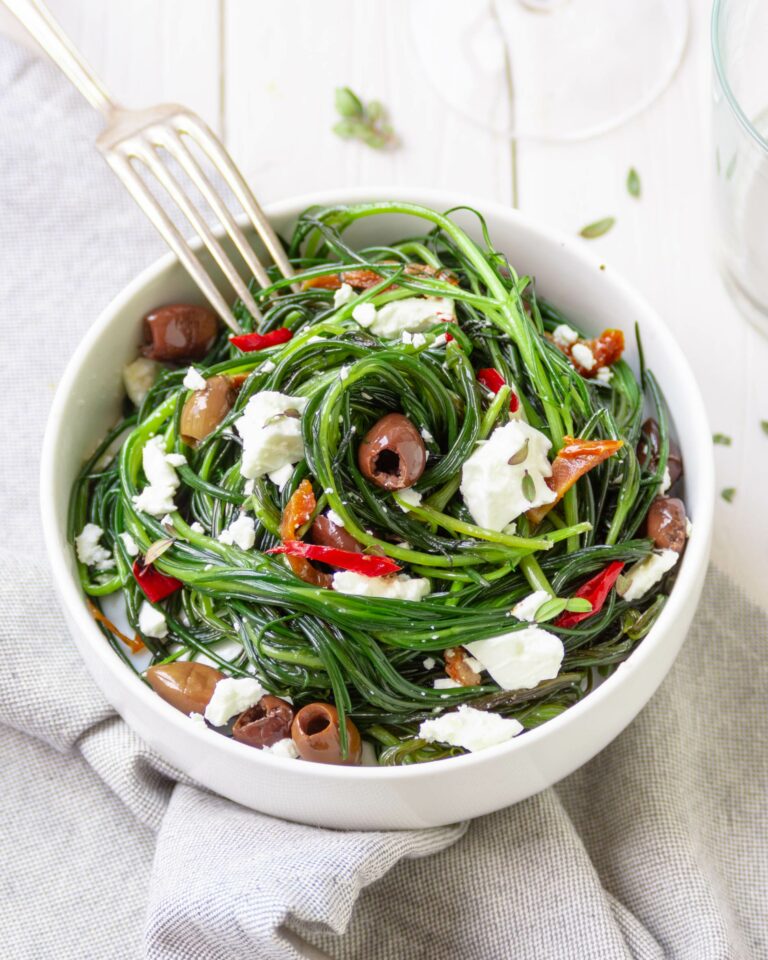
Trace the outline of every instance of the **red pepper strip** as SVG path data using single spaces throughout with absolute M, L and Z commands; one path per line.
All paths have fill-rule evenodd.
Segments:
M 265 334 L 253 333 L 244 334 L 236 336 L 230 338 L 230 342 L 239 349 L 244 352 L 255 352 L 273 346 L 285 343 L 291 340 L 293 336 L 292 331 L 285 327 L 281 327 Z
M 151 564 L 145 566 L 138 558 L 134 563 L 132 568 L 135 579 L 148 600 L 154 603 L 161 601 L 182 587 L 182 582 L 175 578 L 164 574 L 159 571 Z
M 358 573 L 371 577 L 382 576 L 398 572 L 402 568 L 391 558 L 358 553 L 351 551 L 293 540 L 288 540 L 278 547 L 265 551 L 270 554 L 280 553 L 312 560 L 324 562 L 332 566 Z
M 581 476 L 617 452 L 624 445 L 622 440 L 603 440 L 591 441 L 564 436 L 564 444 L 552 464 L 553 474 L 547 481 L 548 486 L 558 495 L 552 503 L 533 508 L 527 511 L 526 515 L 532 524 L 537 525 L 543 518 L 560 500 Z
M 493 368 L 483 368 L 478 371 L 476 376 L 478 381 L 484 386 L 495 394 L 507 383 L 498 371 Z M 510 411 L 513 413 L 519 409 L 519 399 L 513 391 L 510 394 Z
M 604 569 L 577 589 L 572 597 L 587 599 L 592 605 L 592 610 L 584 612 L 564 612 L 553 622 L 556 627 L 570 628 L 582 621 L 599 613 L 603 606 L 607 597 L 619 576 L 625 564 L 619 560 L 611 563 Z

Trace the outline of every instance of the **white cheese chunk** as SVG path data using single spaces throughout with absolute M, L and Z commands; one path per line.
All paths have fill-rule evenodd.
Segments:
M 426 670 L 431 670 L 435 667 L 436 663 L 435 659 L 431 657 L 427 657 L 423 662 L 423 665 Z
M 404 574 L 393 576 L 370 577 L 350 571 L 340 571 L 333 575 L 333 589 L 342 593 L 361 596 L 386 598 L 402 600 L 419 601 L 430 592 L 430 585 L 429 580 L 422 578 L 411 578 Z
M 77 556 L 80 562 L 88 566 L 92 566 L 97 570 L 106 570 L 114 565 L 111 552 L 106 548 L 100 545 L 99 541 L 103 534 L 103 530 L 97 524 L 87 523 L 75 540 Z
M 273 391 L 261 391 L 250 399 L 241 418 L 236 421 L 235 427 L 243 440 L 243 450 L 241 466 L 241 473 L 245 478 L 253 479 L 272 473 L 303 459 L 304 451 L 300 420 L 295 414 L 303 411 L 309 401 L 304 397 L 292 397 Z
M 133 502 L 136 509 L 159 517 L 175 511 L 174 497 L 180 482 L 175 469 L 175 465 L 181 465 L 179 458 L 184 456 L 177 454 L 165 454 L 164 439 L 159 435 L 149 439 L 142 450 L 142 465 L 148 484 L 139 494 L 133 497 Z
M 215 726 L 223 726 L 234 716 L 241 713 L 258 702 L 266 692 L 256 678 L 245 677 L 243 678 L 225 678 L 217 682 L 212 696 L 204 711 L 205 719 Z
M 532 593 L 518 602 L 512 609 L 512 615 L 522 621 L 534 622 L 537 610 L 546 602 L 550 599 L 550 594 L 543 590 L 539 590 Z
M 166 618 L 162 611 L 152 606 L 146 599 L 140 608 L 138 621 L 140 632 L 146 636 L 159 639 L 163 639 L 167 636 L 168 630 Z
M 422 494 L 410 487 L 399 490 L 396 495 L 406 504 L 412 507 L 420 507 L 422 500 Z M 405 512 L 409 512 L 407 508 L 398 502 L 398 506 Z
M 123 381 L 128 397 L 136 407 L 140 407 L 147 395 L 163 368 L 158 362 L 144 357 L 140 357 L 123 368 Z
M 195 391 L 204 389 L 206 385 L 206 379 L 192 366 L 190 366 L 187 371 L 182 381 L 183 385 L 186 389 Z
M 563 642 L 556 636 L 534 625 L 520 630 L 467 644 L 466 648 L 484 667 L 496 683 L 504 690 L 531 689 L 543 680 L 557 677 L 564 654 Z
M 341 517 L 332 509 L 328 509 L 326 512 L 326 517 L 337 527 L 344 529 L 344 523 Z
M 420 431 L 422 438 L 427 442 L 434 442 L 434 437 L 430 431 L 426 428 L 422 428 Z
M 295 469 L 295 465 L 289 463 L 277 470 L 270 472 L 268 475 L 269 480 L 277 486 L 279 491 L 282 491 L 293 475 Z M 250 491 L 252 494 L 253 490 Z
M 617 593 L 629 602 L 640 599 L 654 586 L 659 582 L 666 573 L 674 567 L 680 555 L 675 551 L 668 548 L 651 553 L 647 558 L 633 565 L 625 575 L 618 580 L 617 587 Z
M 586 344 L 576 343 L 571 350 L 571 354 L 574 360 L 585 370 L 590 371 L 594 369 L 596 361 L 591 349 Z
M 419 729 L 419 737 L 432 742 L 438 742 L 461 747 L 473 752 L 500 744 L 519 734 L 523 729 L 522 723 L 512 718 L 506 718 L 491 712 L 479 710 L 462 704 L 457 711 L 448 712 L 437 718 L 423 721 Z
M 273 372 L 277 365 L 271 360 L 266 360 L 259 368 L 259 372 L 265 373 L 269 373 Z
M 291 759 L 298 759 L 299 754 L 294 742 L 290 737 L 286 737 L 271 745 L 263 747 L 262 750 L 273 755 Z
M 227 528 L 220 533 L 218 541 L 226 545 L 236 545 L 244 550 L 249 550 L 254 546 L 255 540 L 255 520 L 242 512 Z
M 461 684 L 452 678 L 448 677 L 438 678 L 433 681 L 433 689 L 448 689 L 461 687 Z
M 556 344 L 563 347 L 567 347 L 576 342 L 579 336 L 576 330 L 565 324 L 560 324 L 553 330 L 553 337 Z
M 194 521 L 190 526 L 190 530 L 196 533 L 203 534 L 205 531 L 203 525 L 198 521 Z
M 664 473 L 662 479 L 660 483 L 659 492 L 660 495 L 665 495 L 668 491 L 672 485 L 671 478 L 668 467 L 665 467 Z
M 416 348 L 421 348 L 426 344 L 427 340 L 424 334 L 418 332 L 413 334 L 406 330 L 402 334 L 401 339 L 403 344 L 412 346 Z
M 175 468 L 185 465 L 187 463 L 187 459 L 185 455 L 178 453 L 170 453 L 166 455 L 166 462 Z
M 604 366 L 599 367 L 595 376 L 595 379 L 603 383 L 610 383 L 614 374 L 611 368 L 612 367 Z
M 443 333 L 437 335 L 434 340 L 432 346 L 435 347 L 439 347 L 445 345 L 448 341 L 447 335 Z
M 356 305 L 353 309 L 352 314 L 353 319 L 362 327 L 367 328 L 371 326 L 376 319 L 376 308 L 370 301 Z
M 338 308 L 345 305 L 351 301 L 355 296 L 354 291 L 351 285 L 345 282 L 334 292 L 333 298 L 334 306 Z
M 193 712 L 188 715 L 190 720 L 192 721 L 194 725 L 202 729 L 208 730 L 210 729 L 205 721 L 204 717 L 201 713 Z
M 401 338 L 403 332 L 414 333 L 420 332 L 440 322 L 455 320 L 454 303 L 452 299 L 439 297 L 411 297 L 391 301 L 377 310 L 372 320 L 360 324 L 368 327 L 372 333 L 384 338 L 395 339 Z M 353 319 L 361 322 L 354 311 Z M 365 314 L 366 321 L 370 314 Z
M 123 532 L 119 535 L 123 543 L 127 554 L 131 557 L 136 557 L 139 553 L 139 547 L 135 540 L 129 532 Z
M 554 502 L 556 495 L 545 482 L 552 474 L 552 468 L 547 456 L 551 444 L 545 435 L 525 422 L 517 420 L 496 428 L 485 443 L 479 445 L 463 465 L 460 490 L 469 511 L 476 523 L 486 529 L 500 531 L 528 509 Z M 524 486 L 532 482 L 533 491 L 524 491 Z M 533 492 L 531 499 L 525 494 Z M 531 481 L 524 481 L 527 474 Z M 511 464 L 510 459 L 520 461 Z

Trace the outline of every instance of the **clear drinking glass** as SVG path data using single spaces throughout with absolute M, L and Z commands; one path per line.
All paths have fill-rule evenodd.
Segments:
M 726 282 L 741 311 L 763 332 L 768 333 L 768 0 L 715 0 L 712 21 L 714 120 L 714 139 L 715 195 L 719 252 Z

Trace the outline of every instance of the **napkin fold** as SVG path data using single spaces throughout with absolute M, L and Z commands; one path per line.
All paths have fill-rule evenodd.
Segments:
M 339 960 L 430 958 L 688 958 L 702 960 L 768 956 L 768 833 L 765 814 L 768 780 L 766 709 L 768 620 L 713 569 L 689 641 L 657 696 L 621 737 L 573 776 L 526 802 L 470 823 L 423 831 L 366 833 L 323 830 L 262 816 L 195 787 L 155 755 L 116 715 L 89 678 L 59 613 L 42 547 L 36 488 L 40 442 L 53 388 L 72 350 L 92 320 L 127 281 L 161 252 L 161 244 L 92 147 L 99 122 L 52 68 L 0 39 L 0 216 L 2 451 L 0 462 L 0 783 L 0 926 L 7 955 L 17 960 L 150 957 L 156 960 L 285 960 L 306 956 L 307 945 Z

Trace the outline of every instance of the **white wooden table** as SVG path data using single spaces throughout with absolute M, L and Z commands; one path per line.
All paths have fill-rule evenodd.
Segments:
M 322 0 L 125 0 L 120 4 L 93 0 L 49 0 L 50 7 L 118 99 L 133 106 L 174 99 L 193 107 L 221 133 L 263 202 L 316 189 L 350 185 L 405 185 L 442 187 L 517 205 L 525 211 L 570 233 L 603 216 L 616 216 L 617 227 L 592 243 L 607 261 L 636 283 L 664 316 L 689 357 L 701 385 L 713 430 L 732 436 L 732 446 L 716 446 L 718 488 L 737 488 L 731 505 L 718 498 L 714 557 L 756 600 L 768 606 L 763 584 L 768 548 L 768 512 L 763 495 L 763 478 L 768 470 L 768 440 L 759 423 L 768 418 L 768 342 L 740 318 L 723 288 L 714 259 L 710 173 L 714 163 L 709 141 L 710 97 L 709 0 L 691 0 L 691 31 L 686 55 L 671 86 L 648 110 L 613 132 L 584 142 L 552 145 L 510 142 L 472 125 L 443 104 L 425 79 L 409 38 L 408 0 Z M 404 145 L 393 153 L 382 153 L 333 137 L 333 89 L 342 84 L 387 104 Z M 643 194 L 639 203 L 628 196 L 624 182 L 630 165 L 640 171 Z M 0 28 L 15 32 L 8 19 L 0 16 Z

